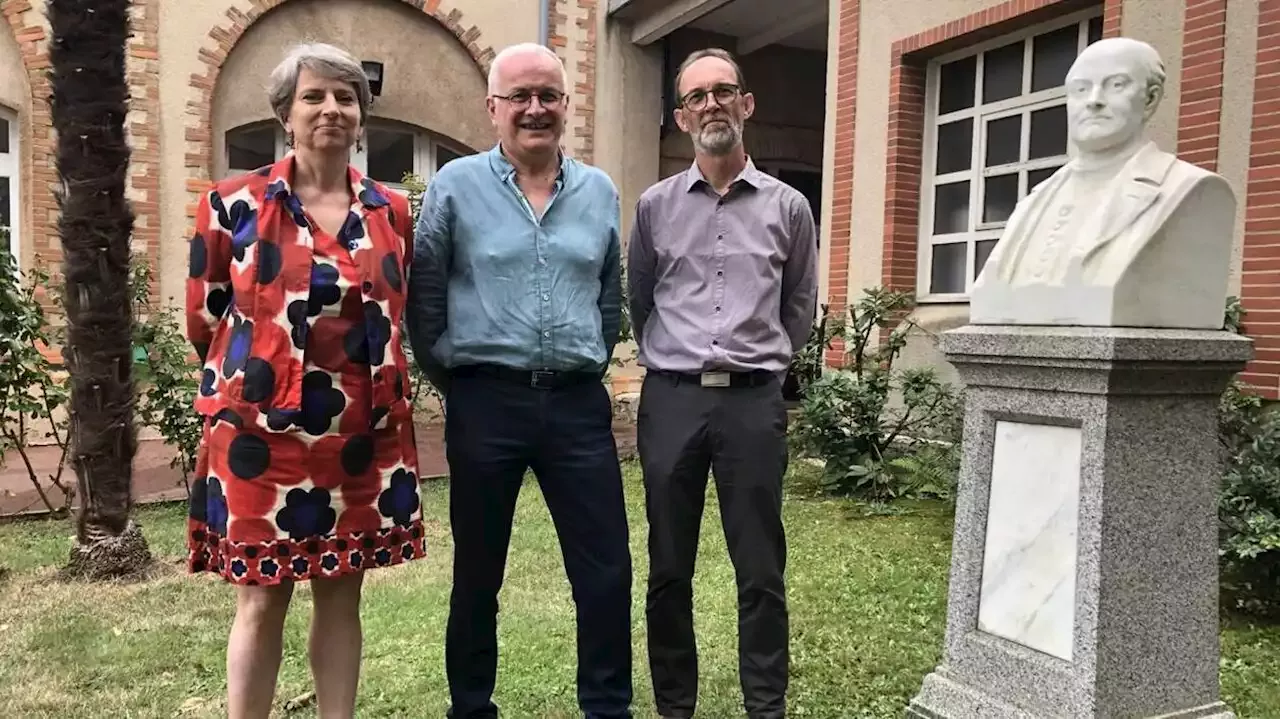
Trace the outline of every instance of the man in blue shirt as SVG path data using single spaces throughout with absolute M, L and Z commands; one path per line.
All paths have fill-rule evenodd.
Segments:
M 551 50 L 535 44 L 505 49 L 491 64 L 487 108 L 501 141 L 491 151 L 449 162 L 431 181 L 422 200 L 409 276 L 408 325 L 414 356 L 446 401 L 446 450 L 450 471 L 450 521 L 455 548 L 454 579 L 446 640 L 446 660 L 453 719 L 498 717 L 492 698 L 497 666 L 496 616 L 517 497 L 526 470 L 533 469 L 557 529 L 577 609 L 578 701 L 586 719 L 631 717 L 631 566 L 627 523 L 609 396 L 602 380 L 619 335 L 621 304 L 620 208 L 616 189 L 606 174 L 560 154 L 568 101 L 564 67 Z

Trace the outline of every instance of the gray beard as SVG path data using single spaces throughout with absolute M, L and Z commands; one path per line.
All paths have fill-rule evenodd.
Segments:
M 704 130 L 693 137 L 695 148 L 703 153 L 715 156 L 722 156 L 727 154 L 735 148 L 741 139 L 741 134 L 738 128 L 730 122 L 725 129 Z

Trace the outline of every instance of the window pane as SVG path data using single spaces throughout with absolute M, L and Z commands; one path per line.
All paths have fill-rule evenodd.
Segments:
M 983 83 L 983 102 L 988 103 L 1022 95 L 1022 74 L 1024 58 L 1024 43 L 1020 41 L 985 53 L 984 58 Z
M 413 133 L 382 128 L 369 128 L 368 133 L 367 164 L 369 177 L 380 182 L 401 183 L 406 175 L 414 171 L 414 138 Z
M 11 194 L 10 177 L 0 176 L 0 227 L 11 227 Z
M 8 120 L 4 118 L 0 118 L 0 154 L 8 154 L 10 151 L 10 124 Z
M 984 267 L 991 253 L 999 240 L 988 240 L 978 241 L 975 246 L 975 256 L 974 277 L 975 281 Z
M 987 122 L 987 140 L 984 167 L 990 167 L 1010 163 L 1017 163 L 1021 158 L 1021 115 L 1015 115 Z
M 1012 213 L 1018 198 L 1018 173 L 988 177 L 984 183 L 984 193 L 982 223 L 1005 222 Z
M 963 181 L 939 185 L 935 189 L 933 235 L 939 235 L 967 231 L 969 223 L 969 181 Z
M 275 135 L 276 131 L 274 125 L 248 130 L 239 129 L 229 131 L 227 135 L 228 167 L 233 170 L 253 170 L 276 162 L 275 149 Z
M 942 174 L 967 170 L 971 168 L 972 156 L 973 118 L 968 118 L 938 126 L 935 173 Z
M 1079 33 L 1078 23 L 1068 27 L 1038 36 L 1033 41 L 1032 74 L 1032 92 L 1063 86 L 1067 72 L 1076 58 Z
M 459 159 L 461 155 L 441 145 L 436 145 L 436 170 L 438 170 L 454 159 Z
M 1058 156 L 1067 154 L 1068 131 L 1067 126 L 1067 110 L 1065 105 L 1061 105 L 1031 112 L 1030 127 L 1029 158 L 1033 159 Z
M 972 107 L 974 102 L 977 55 L 945 64 L 941 67 L 939 79 L 940 83 L 938 113 L 943 114 Z
M 930 292 L 935 293 L 962 293 L 965 289 L 965 272 L 967 243 L 961 242 L 933 246 L 932 250 Z
M 1028 174 L 1028 182 L 1027 191 L 1029 192 L 1036 186 L 1048 178 L 1060 168 L 1058 167 L 1047 168 L 1029 171 Z
M 1103 20 L 1101 16 L 1089 19 L 1087 27 L 1087 43 L 1091 44 L 1098 41 L 1102 38 Z

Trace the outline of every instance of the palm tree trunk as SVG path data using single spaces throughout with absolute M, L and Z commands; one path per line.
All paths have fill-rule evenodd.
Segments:
M 77 516 L 76 540 L 67 573 L 99 578 L 136 574 L 151 563 L 150 553 L 139 528 L 132 522 L 131 473 L 136 446 L 132 368 L 132 310 L 130 290 L 130 241 L 135 216 L 125 197 L 130 155 L 124 129 L 129 93 L 125 64 L 129 29 L 129 0 L 49 0 L 47 6 L 52 38 L 50 53 L 51 116 L 57 136 L 56 167 L 61 179 L 59 232 L 63 246 L 67 332 L 63 352 L 71 383 L 70 425 L 71 459 L 78 481 L 80 504 Z

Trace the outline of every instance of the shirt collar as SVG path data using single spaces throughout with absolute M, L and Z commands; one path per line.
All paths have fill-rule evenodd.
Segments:
M 757 190 L 761 185 L 761 179 L 764 174 L 756 168 L 751 157 L 747 156 L 746 165 L 728 186 L 731 188 L 739 182 L 744 182 Z M 686 192 L 691 191 L 701 183 L 710 184 L 695 160 L 685 174 L 685 186 Z
M 502 148 L 501 143 L 497 143 L 489 152 L 490 165 L 494 172 L 505 182 L 510 181 L 516 172 L 515 166 L 510 162 Z M 560 160 L 559 171 L 556 181 L 557 186 L 562 185 L 568 172 L 569 164 L 569 159 L 561 150 L 558 154 Z
M 293 152 L 288 152 L 286 156 L 272 165 L 263 168 L 257 172 L 267 175 L 268 180 L 266 194 L 267 198 L 274 200 L 291 197 L 291 182 L 295 173 L 296 160 Z M 353 194 L 366 209 L 375 209 L 387 206 L 391 203 L 382 188 L 374 181 L 365 177 L 357 170 L 348 165 L 348 178 Z

